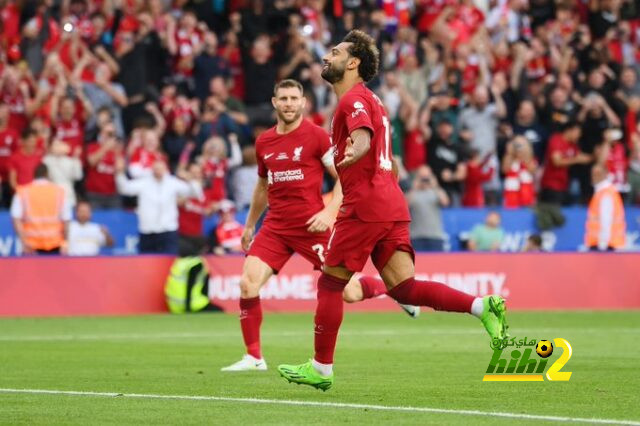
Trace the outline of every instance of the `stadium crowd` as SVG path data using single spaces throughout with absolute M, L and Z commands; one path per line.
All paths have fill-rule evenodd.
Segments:
M 393 149 L 407 193 L 423 184 L 413 179 L 419 170 L 438 192 L 442 206 L 503 206 L 513 208 L 532 206 L 541 201 L 556 205 L 588 202 L 593 191 L 589 173 L 594 163 L 605 166 L 626 203 L 640 204 L 640 2 L 636 0 L 313 0 L 214 0 L 206 2 L 175 0 L 0 0 L 0 174 L 3 208 L 9 207 L 15 189 L 30 182 L 39 163 L 47 164 L 50 179 L 66 188 L 70 204 L 84 198 L 95 208 L 128 208 L 135 204 L 117 184 L 119 170 L 134 179 L 153 175 L 160 167 L 186 181 L 200 181 L 205 197 L 180 198 L 180 234 L 188 236 L 202 235 L 202 218 L 217 211 L 247 208 L 257 177 L 254 143 L 256 136 L 275 123 L 271 99 L 274 83 L 283 78 L 294 78 L 304 83 L 308 118 L 328 129 L 336 101 L 329 85 L 321 77 L 321 57 L 351 29 L 360 28 L 376 38 L 382 55 L 381 72 L 371 85 L 387 107 L 391 120 Z M 238 230 L 231 228 L 219 236 L 238 240 Z

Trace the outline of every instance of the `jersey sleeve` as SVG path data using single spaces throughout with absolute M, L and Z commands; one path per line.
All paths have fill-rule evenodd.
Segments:
M 318 143 L 318 147 L 317 154 L 324 166 L 327 167 L 334 165 L 334 149 L 331 143 L 329 135 L 324 129 L 318 128 L 316 132 L 316 136 Z
M 260 138 L 258 138 L 255 145 L 256 149 L 256 158 L 258 169 L 258 175 L 262 178 L 266 178 L 267 176 L 268 170 L 264 161 L 260 147 L 261 143 L 259 142 L 261 142 Z
M 347 96 L 342 104 L 342 111 L 345 115 L 345 121 L 347 125 L 349 133 L 351 133 L 360 128 L 364 128 L 369 129 L 373 134 L 374 128 L 371 119 L 372 115 L 371 106 L 369 102 L 361 95 L 354 94 L 354 95 Z

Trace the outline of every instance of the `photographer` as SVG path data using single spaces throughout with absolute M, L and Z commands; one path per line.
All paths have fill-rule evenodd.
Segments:
M 602 95 L 592 90 L 585 96 L 583 104 L 578 116 L 578 120 L 581 124 L 582 130 L 582 137 L 580 138 L 579 145 L 582 152 L 589 155 L 593 155 L 597 146 L 601 144 L 604 139 L 604 133 L 606 129 L 613 127 L 620 127 L 621 121 Z M 581 195 L 580 200 L 582 204 L 587 204 L 593 192 L 591 182 L 591 169 L 592 161 L 587 163 L 573 166 L 570 171 L 571 177 L 578 180 L 580 184 L 580 191 Z M 600 74 L 595 72 L 590 75 L 591 80 L 596 80 Z M 598 84 L 592 84 L 594 87 Z
M 450 202 L 447 194 L 439 185 L 431 170 L 428 166 L 421 166 L 417 171 L 414 178 L 411 189 L 406 196 L 409 205 L 412 221 L 410 227 L 411 239 L 413 247 L 418 251 L 443 251 L 445 234 L 442 221 L 441 212 L 441 207 L 447 207 Z

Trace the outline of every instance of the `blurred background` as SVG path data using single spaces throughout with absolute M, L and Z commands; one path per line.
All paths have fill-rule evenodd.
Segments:
M 392 122 L 393 153 L 401 166 L 401 183 L 411 202 L 413 240 L 419 251 L 519 251 L 638 250 L 640 246 L 640 114 L 640 83 L 637 76 L 640 59 L 640 3 L 633 0 L 337 0 L 213 1 L 157 0 L 1 0 L 0 5 L 0 182 L 0 256 L 21 255 L 26 241 L 15 233 L 10 209 L 15 190 L 32 182 L 39 163 L 47 165 L 49 179 L 65 189 L 67 211 L 83 248 L 60 247 L 63 254 L 132 254 L 140 252 L 176 253 L 180 242 L 194 242 L 215 254 L 235 252 L 256 177 L 255 137 L 275 123 L 270 100 L 274 83 L 283 78 L 298 78 L 305 88 L 307 118 L 327 129 L 337 100 L 321 76 L 321 57 L 350 30 L 359 27 L 376 38 L 382 57 L 380 74 L 370 85 L 385 103 Z M 116 184 L 119 167 L 130 181 L 154 174 L 160 175 L 169 174 L 204 187 L 204 200 L 189 193 L 150 202 L 177 204 L 177 218 L 144 215 L 136 192 Z M 624 242 L 610 236 L 599 242 L 587 235 L 588 205 L 594 193 L 593 166 L 600 179 L 612 184 L 623 202 Z M 140 243 L 141 234 L 175 232 L 168 241 Z M 618 207 L 604 226 L 621 221 Z

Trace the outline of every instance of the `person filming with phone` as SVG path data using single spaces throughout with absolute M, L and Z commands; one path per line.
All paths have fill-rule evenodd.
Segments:
M 441 211 L 441 207 L 447 207 L 450 203 L 448 195 L 439 185 L 430 167 L 423 165 L 416 170 L 411 189 L 406 196 L 408 202 L 412 221 L 410 227 L 411 240 L 414 248 L 418 251 L 444 251 L 444 246 L 445 234 L 443 226 Z

